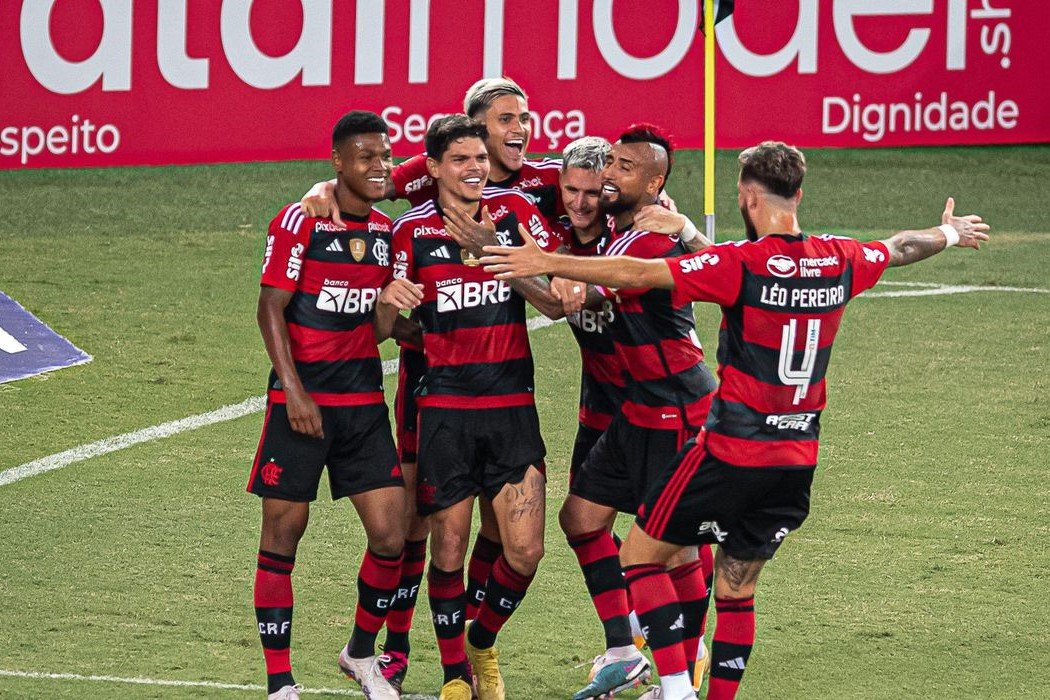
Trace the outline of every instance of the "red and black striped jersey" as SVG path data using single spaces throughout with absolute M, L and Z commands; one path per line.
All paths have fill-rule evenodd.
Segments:
M 488 180 L 488 186 L 516 190 L 524 193 L 531 199 L 545 219 L 549 228 L 553 228 L 557 219 L 565 213 L 561 198 L 559 178 L 562 163 L 560 159 L 545 158 L 541 160 L 525 160 L 522 168 L 508 179 L 501 181 Z M 406 199 L 414 206 L 437 197 L 437 186 L 426 170 L 426 153 L 407 159 L 394 168 L 392 177 L 397 197 Z
M 718 372 L 721 380 L 707 425 L 706 444 L 712 455 L 732 465 L 764 467 L 813 467 L 817 462 L 820 415 L 826 404 L 825 376 L 833 343 L 847 302 L 876 283 L 888 265 L 889 253 L 881 242 L 862 243 L 850 238 L 827 236 L 812 237 L 804 235 L 767 235 L 757 241 L 727 242 L 667 261 L 676 285 L 673 298 L 680 303 L 691 299 L 719 303 L 723 312 L 718 353 Z
M 355 405 L 383 402 L 382 369 L 373 327 L 374 309 L 381 290 L 389 281 L 391 274 L 390 246 L 392 225 L 390 218 L 375 208 L 364 218 L 342 213 L 346 228 L 340 230 L 327 218 L 309 218 L 297 203 L 284 207 L 270 223 L 260 283 L 291 292 L 293 296 L 284 313 L 297 372 L 306 390 L 319 405 Z M 268 396 L 275 402 L 285 402 L 284 393 L 275 372 L 271 370 Z
M 506 281 L 496 280 L 467 251 L 459 247 L 445 229 L 439 203 L 433 199 L 408 211 L 394 222 L 394 275 L 423 285 L 423 303 L 415 310 L 422 327 L 427 373 L 417 392 L 418 405 L 448 408 L 482 408 L 527 405 L 534 403 L 534 370 L 525 321 L 525 302 Z M 561 242 L 548 230 L 537 208 L 519 192 L 486 187 L 481 201 L 494 219 L 498 238 L 504 245 L 521 245 L 520 222 L 546 250 L 554 250 Z
M 622 410 L 627 421 L 640 427 L 662 429 L 699 431 L 707 417 L 707 397 L 715 388 L 715 380 L 703 361 L 704 354 L 696 333 L 692 305 L 689 300 L 674 300 L 669 290 L 644 288 L 610 290 L 598 288 L 615 301 L 612 336 L 623 371 L 628 378 Z M 678 238 L 645 231 L 628 230 L 615 233 L 603 254 L 609 256 L 627 255 L 643 258 L 672 257 L 687 251 Z
M 621 407 L 625 382 L 623 372 L 612 339 L 610 326 L 615 317 L 615 305 L 611 299 L 604 299 L 601 308 L 585 309 L 566 317 L 581 353 L 581 377 L 579 407 L 579 423 L 597 430 L 605 430 Z M 591 256 L 600 255 L 608 242 L 610 233 L 606 228 L 599 237 L 587 243 L 580 243 L 566 217 L 560 217 L 556 231 L 570 253 L 579 256 Z

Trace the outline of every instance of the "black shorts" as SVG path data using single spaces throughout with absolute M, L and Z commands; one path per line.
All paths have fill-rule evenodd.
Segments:
M 716 544 L 729 555 L 740 560 L 771 559 L 787 535 L 801 526 L 808 514 L 814 468 L 741 467 L 728 464 L 713 457 L 696 440 L 690 440 L 663 474 L 653 483 L 639 512 L 637 522 L 647 534 L 659 540 L 679 545 Z
M 682 430 L 663 430 L 634 426 L 619 413 L 613 420 L 609 427 L 600 437 L 571 479 L 570 493 L 591 502 L 607 506 L 624 513 L 636 513 L 647 491 L 648 486 L 670 463 L 687 437 Z
M 404 485 L 391 432 L 386 404 L 340 407 L 320 406 L 325 438 L 317 439 L 291 430 L 285 403 L 268 403 L 261 439 L 250 476 L 247 491 L 260 496 L 302 502 L 315 501 L 322 470 L 327 466 L 332 498 L 336 499 L 381 488 Z
M 417 507 L 420 515 L 427 515 L 445 509 L 467 498 L 482 493 L 491 500 L 507 484 L 520 483 L 530 465 L 544 471 L 543 459 L 546 452 L 540 433 L 539 421 L 535 406 L 525 406 L 482 409 L 461 409 L 425 407 L 420 410 L 417 488 Z
M 400 351 L 398 381 L 394 405 L 397 445 L 399 457 L 402 463 L 414 463 L 417 459 L 418 433 L 418 411 L 415 392 L 426 370 L 424 354 L 420 351 L 412 348 L 402 347 Z
M 580 422 L 574 443 L 570 466 L 569 477 L 571 483 L 575 474 L 583 464 L 593 448 L 605 431 L 590 427 Z

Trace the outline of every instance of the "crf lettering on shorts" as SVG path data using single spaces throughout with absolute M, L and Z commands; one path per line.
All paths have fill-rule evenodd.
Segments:
M 702 535 L 708 533 L 712 533 L 719 543 L 724 542 L 724 541 L 729 534 L 720 527 L 717 521 L 705 521 L 700 524 L 696 535 Z
M 373 310 L 381 290 L 380 288 L 347 288 L 348 282 L 326 279 L 318 296 L 316 307 L 321 310 L 345 314 L 368 313 Z
M 468 308 L 491 304 L 496 304 L 509 301 L 512 291 L 507 282 L 494 280 L 486 280 L 482 282 L 468 282 L 448 284 L 438 289 L 437 308 L 438 313 L 459 311 Z
M 809 430 L 812 420 L 816 417 L 817 413 L 795 413 L 797 414 L 768 415 L 766 419 L 766 425 L 774 426 L 779 430 L 794 430 L 805 431 Z

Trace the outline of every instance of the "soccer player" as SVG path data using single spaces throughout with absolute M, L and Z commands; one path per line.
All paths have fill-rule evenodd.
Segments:
M 545 505 L 544 449 L 534 402 L 533 366 L 525 323 L 525 300 L 506 283 L 492 279 L 469 250 L 460 247 L 446 229 L 449 221 L 461 227 L 477 218 L 494 227 L 497 238 L 510 242 L 535 237 L 552 250 L 558 245 L 535 206 L 519 192 L 486 187 L 489 171 L 485 126 L 459 114 L 434 121 L 426 135 L 428 173 L 438 184 L 438 197 L 408 211 L 394 222 L 394 276 L 422 283 L 424 296 L 417 312 L 422 328 L 427 370 L 416 397 L 420 408 L 417 498 L 419 514 L 431 516 L 431 561 L 428 576 L 430 603 L 444 674 L 442 700 L 469 700 L 472 663 L 481 700 L 503 699 L 505 692 L 495 647 L 496 636 L 523 598 L 542 555 Z M 466 604 L 463 571 L 474 500 L 479 493 L 490 498 L 504 547 L 487 580 L 484 599 L 464 641 Z
M 392 165 L 387 123 L 372 112 L 348 112 L 335 125 L 332 138 L 332 165 L 338 176 L 335 195 L 347 226 L 339 229 L 330 220 L 307 217 L 297 203 L 284 207 L 270 224 L 261 278 L 257 318 L 272 366 L 264 426 L 247 489 L 262 498 L 262 526 L 253 598 L 265 658 L 270 700 L 294 700 L 300 695 L 289 665 L 293 600 L 291 578 L 297 547 L 307 525 L 310 501 L 315 500 L 322 470 L 327 467 L 332 497 L 349 497 L 365 529 L 367 546 L 358 577 L 358 601 L 353 632 L 338 661 L 371 698 L 399 698 L 382 674 L 384 659 L 375 655 L 374 642 L 400 578 L 404 524 L 386 515 L 403 510 L 406 497 L 383 396 L 382 371 L 376 342 L 391 335 L 400 309 L 413 309 L 421 300 L 421 290 L 404 280 L 391 280 L 391 220 L 372 206 L 385 192 Z
M 490 166 L 488 185 L 519 190 L 527 194 L 537 205 L 550 228 L 562 208 L 558 196 L 559 160 L 528 160 L 525 155 L 531 134 L 531 118 L 526 92 L 509 78 L 489 78 L 478 81 L 468 89 L 464 99 L 464 113 L 485 123 L 487 127 L 486 145 Z M 386 669 L 388 673 L 397 669 L 398 678 L 403 677 L 407 667 L 409 649 L 407 631 L 410 626 L 422 571 L 427 524 L 422 518 L 412 517 L 408 527 L 405 573 L 389 623 L 385 650 L 393 661 Z M 397 441 L 405 476 L 411 488 L 416 470 L 417 412 L 414 391 L 419 385 L 425 364 L 421 348 L 409 342 L 401 342 L 399 379 L 395 400 Z M 502 546 L 491 505 L 483 493 L 479 499 L 481 524 L 468 565 L 468 620 L 476 617 L 492 566 L 501 553 Z M 405 198 L 414 207 L 437 197 L 437 186 L 427 169 L 427 157 L 425 153 L 409 159 L 395 167 L 386 194 L 387 198 Z M 304 210 L 316 215 L 330 214 L 336 223 L 340 223 L 338 208 L 331 197 L 335 181 L 316 183 L 301 201 Z
M 623 384 L 623 403 L 600 432 L 590 425 L 578 433 L 576 454 L 582 458 L 572 469 L 570 491 L 558 518 L 584 573 L 585 581 L 604 628 L 607 650 L 595 660 L 592 682 L 574 696 L 579 699 L 600 697 L 638 684 L 649 674 L 649 664 L 633 643 L 629 621 L 630 606 L 611 527 L 618 512 L 635 513 L 649 483 L 692 435 L 697 434 L 706 417 L 716 382 L 703 361 L 703 353 L 696 335 L 691 302 L 674 300 L 666 290 L 641 288 L 602 291 L 611 303 L 602 309 L 616 359 L 611 363 L 589 363 L 591 370 Z M 601 175 L 600 207 L 613 227 L 602 256 L 634 255 L 655 258 L 685 254 L 687 250 L 679 239 L 635 228 L 634 221 L 644 207 L 655 205 L 670 171 L 671 144 L 649 124 L 629 128 L 609 150 Z M 702 567 L 694 547 L 668 562 L 682 601 L 689 606 L 684 622 L 691 644 L 699 645 L 704 587 Z
M 688 255 L 657 261 L 626 258 L 564 261 L 544 254 L 527 240 L 523 248 L 495 247 L 483 261 L 499 278 L 550 273 L 616 288 L 654 287 L 671 290 L 676 300 L 701 300 L 720 304 L 723 314 L 719 347 L 720 386 L 705 431 L 688 443 L 652 485 L 621 552 L 625 573 L 661 676 L 661 685 L 647 696 L 676 700 L 695 698 L 686 670 L 681 631 L 674 622 L 682 615 L 664 565 L 681 547 L 717 541 L 715 597 L 717 611 L 708 699 L 734 698 L 755 640 L 754 594 L 760 571 L 789 534 L 800 527 L 808 514 L 810 489 L 817 458 L 820 415 L 826 404 L 826 372 L 833 342 L 847 302 L 876 283 L 888 267 L 912 264 L 956 245 L 978 249 L 990 227 L 975 215 L 955 216 L 953 199 L 948 199 L 938 227 L 900 232 L 885 240 L 865 243 L 841 236 L 810 236 L 802 232 L 797 216 L 806 166 L 802 152 L 781 142 L 766 142 L 741 152 L 738 198 L 748 241 L 723 243 Z

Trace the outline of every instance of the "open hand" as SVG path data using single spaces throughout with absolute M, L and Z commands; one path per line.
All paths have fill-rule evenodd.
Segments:
M 942 223 L 952 226 L 959 234 L 959 241 L 957 245 L 961 247 L 980 248 L 980 242 L 990 240 L 986 232 L 990 230 L 990 226 L 984 222 L 980 216 L 974 214 L 961 216 L 954 216 L 954 209 L 955 203 L 953 197 L 948 197 L 941 219 Z

